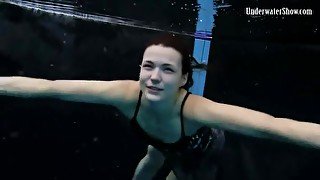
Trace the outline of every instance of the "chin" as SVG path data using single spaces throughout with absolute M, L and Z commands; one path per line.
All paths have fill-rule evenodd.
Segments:
M 155 102 L 160 101 L 162 98 L 158 95 L 151 94 L 147 92 L 146 95 L 145 94 L 147 100 Z

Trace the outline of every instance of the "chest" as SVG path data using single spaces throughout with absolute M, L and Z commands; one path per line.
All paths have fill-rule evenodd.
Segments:
M 188 136 L 196 132 L 196 131 L 199 127 L 194 123 L 193 123 L 188 119 L 184 116 L 182 120 L 179 112 L 169 113 L 165 113 L 162 115 L 156 115 L 142 110 L 138 113 L 137 117 L 137 121 L 139 125 L 148 135 L 165 143 L 173 143 L 178 141 L 182 136 L 184 130 L 184 134 Z

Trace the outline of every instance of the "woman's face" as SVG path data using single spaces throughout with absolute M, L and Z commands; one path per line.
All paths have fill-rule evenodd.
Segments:
M 159 101 L 164 99 L 171 98 L 178 92 L 179 88 L 185 84 L 187 80 L 187 74 L 182 76 L 182 55 L 178 51 L 173 48 L 160 45 L 152 45 L 147 48 L 144 53 L 142 62 L 141 66 L 140 75 L 139 82 L 140 80 L 140 88 L 145 95 L 148 100 L 153 101 Z

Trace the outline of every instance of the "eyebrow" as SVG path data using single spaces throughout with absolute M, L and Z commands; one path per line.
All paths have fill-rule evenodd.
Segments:
M 174 68 L 174 65 L 166 63 L 162 65 L 167 66 L 173 66 Z M 145 63 L 149 63 L 154 64 L 152 61 L 148 60 L 146 60 Z

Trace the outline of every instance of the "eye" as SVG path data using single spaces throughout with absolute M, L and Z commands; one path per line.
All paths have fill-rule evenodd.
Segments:
M 170 68 L 166 68 L 163 70 L 167 71 L 174 72 L 174 70 Z
M 145 64 L 141 67 L 148 68 L 152 68 L 152 66 L 148 64 Z

